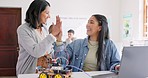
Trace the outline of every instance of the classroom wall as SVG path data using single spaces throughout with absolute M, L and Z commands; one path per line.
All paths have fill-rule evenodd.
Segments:
M 110 34 L 111 38 L 115 43 L 119 51 L 121 52 L 122 49 L 125 44 L 124 43 L 124 42 L 129 41 L 135 39 L 142 39 L 142 19 L 143 9 L 142 0 L 47 0 L 50 2 L 51 6 L 51 14 L 52 18 L 55 18 L 56 15 L 58 15 L 66 17 L 68 16 L 68 17 L 72 16 L 77 17 L 84 17 L 88 18 L 93 14 L 98 13 L 103 14 L 108 17 L 109 22 Z M 0 0 L 0 7 L 21 7 L 22 9 L 22 23 L 24 23 L 24 19 L 26 11 L 29 5 L 32 1 L 33 0 L 12 0 L 14 1 L 6 0 Z M 131 20 L 132 28 L 132 35 L 131 39 L 124 40 L 122 36 L 123 32 L 122 33 L 123 27 L 123 17 L 131 14 L 132 16 Z M 63 31 L 65 31 L 66 32 L 68 30 L 63 29 Z M 81 34 L 81 31 L 80 32 Z
M 120 57 L 122 54 L 122 50 L 124 46 L 130 46 L 132 40 L 133 43 L 132 44 L 136 45 L 140 46 L 138 45 L 143 45 L 143 43 L 144 43 L 142 34 L 143 32 L 143 0 L 120 0 L 120 3 L 119 8 L 120 6 L 119 13 L 119 19 L 120 17 L 119 22 L 119 41 L 115 41 L 115 43 L 119 52 L 120 52 Z M 123 33 L 125 23 L 123 22 L 126 20 L 130 20 L 130 29 L 129 27 L 130 31 L 130 36 L 125 38 L 124 35 L 124 31 Z
M 113 40 L 117 42 L 120 41 L 119 30 L 119 16 L 120 4 L 120 0 L 47 0 L 50 2 L 51 6 L 51 14 L 54 18 L 55 15 L 66 16 L 75 16 L 79 17 L 80 16 L 89 18 L 92 14 L 98 13 L 106 15 L 110 22 L 110 27 L 109 27 L 110 29 L 112 41 Z M 24 21 L 25 13 L 28 7 L 32 0 L 12 0 L 14 1 L 6 0 L 0 0 L 0 7 L 21 7 L 22 9 L 22 24 Z
M 142 36 L 143 32 L 143 0 L 121 0 L 121 8 L 120 15 L 121 13 L 120 18 L 120 28 L 121 32 L 119 33 L 121 33 L 120 38 L 122 39 L 119 39 L 123 42 L 123 46 L 129 46 L 131 41 L 135 41 L 142 40 L 143 38 L 143 34 Z M 127 38 L 123 37 L 123 33 L 122 31 L 124 27 L 124 23 L 125 19 L 130 19 L 130 32 L 131 32 L 129 37 Z

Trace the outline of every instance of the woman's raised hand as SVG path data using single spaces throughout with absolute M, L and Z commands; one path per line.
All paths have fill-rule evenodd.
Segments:
M 59 16 L 56 16 L 56 22 L 55 26 L 53 22 L 52 24 L 53 26 L 52 30 L 51 34 L 52 32 L 52 35 L 56 37 L 59 36 L 59 35 L 62 31 L 62 22 Z

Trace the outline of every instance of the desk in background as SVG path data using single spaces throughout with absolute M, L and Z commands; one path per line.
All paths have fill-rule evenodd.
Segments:
M 91 72 L 85 72 L 85 73 L 84 72 L 72 72 L 72 77 L 71 78 L 92 78 L 90 76 L 94 76 L 94 75 L 103 75 L 103 74 L 109 74 L 110 73 L 113 73 L 109 71 L 91 71 Z M 20 74 L 18 75 L 18 78 L 38 78 L 39 77 L 39 74 Z M 89 77 L 88 75 L 90 75 Z M 86 73 L 88 73 L 86 74 Z M 87 75 L 87 74 L 89 74 Z

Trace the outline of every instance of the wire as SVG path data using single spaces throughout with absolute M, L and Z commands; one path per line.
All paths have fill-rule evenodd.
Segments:
M 66 60 L 67 62 L 67 66 L 66 64 L 65 68 L 68 67 L 72 67 L 79 70 L 79 71 L 83 72 L 91 78 L 92 78 L 90 75 L 83 70 L 77 67 L 72 65 L 68 65 L 69 63 L 69 61 L 64 57 L 58 57 L 57 56 L 56 61 L 59 59 L 61 64 L 61 59 L 60 58 L 62 58 Z
M 75 66 L 71 65 L 68 65 L 64 67 L 72 67 L 79 70 L 79 71 L 83 72 L 88 76 L 91 78 L 92 78 L 90 75 L 83 70 Z
M 64 50 L 67 56 L 68 60 L 70 60 L 70 57 L 68 52 L 65 47 L 65 50 Z
M 90 78 L 93 78 L 87 73 L 81 69 L 77 67 L 72 65 L 68 65 L 69 63 L 70 56 L 69 56 L 68 51 L 66 50 L 66 47 L 64 48 L 64 51 L 66 53 L 67 56 L 67 58 L 64 57 L 58 57 L 56 58 L 56 56 L 59 52 L 62 52 L 59 50 L 56 51 L 56 52 L 54 53 L 54 58 L 56 58 L 56 62 L 57 60 L 60 60 L 60 63 L 61 63 L 61 59 L 60 58 L 62 58 L 65 59 L 67 62 L 66 66 L 65 66 L 65 69 L 66 67 L 72 67 L 79 70 L 79 71 L 84 72 L 86 75 L 89 76 Z M 67 59 L 68 58 L 68 59 Z
M 70 57 L 68 51 L 66 49 L 66 44 L 63 44 L 62 47 L 65 47 L 61 50 L 62 49 L 56 49 L 58 50 L 54 51 L 54 56 L 52 57 L 57 58 L 57 54 L 60 52 L 64 51 L 66 55 L 66 56 L 68 59 L 69 61 Z
M 54 52 L 54 58 L 56 58 L 56 55 L 61 51 L 59 50 L 58 50 Z
M 56 61 L 59 59 L 61 64 L 61 59 L 60 58 L 62 58 L 66 60 L 67 61 L 66 64 L 67 66 L 69 63 L 69 61 L 64 57 L 58 57 L 57 56 Z

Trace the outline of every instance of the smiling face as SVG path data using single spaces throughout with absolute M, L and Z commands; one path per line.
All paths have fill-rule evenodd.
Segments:
M 101 26 L 99 26 L 99 24 L 97 20 L 94 16 L 91 16 L 88 21 L 87 25 L 86 26 L 87 31 L 87 35 L 91 37 L 92 36 L 93 36 L 97 37 L 99 33 L 100 29 L 101 31 Z
M 40 21 L 42 24 L 46 24 L 48 18 L 50 18 L 50 7 L 48 6 L 46 6 L 45 10 L 41 12 L 40 17 Z

